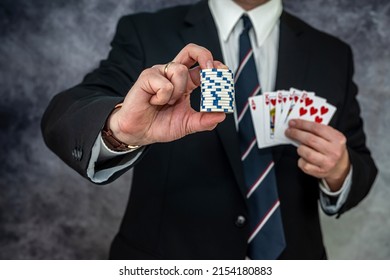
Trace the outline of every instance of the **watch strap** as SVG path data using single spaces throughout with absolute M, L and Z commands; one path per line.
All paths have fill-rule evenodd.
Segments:
M 107 121 L 104 127 L 101 132 L 102 132 L 102 138 L 108 149 L 115 151 L 132 151 L 137 149 L 141 146 L 137 145 L 131 145 L 124 143 L 115 137 L 112 131 L 108 126 L 108 122 Z M 114 110 L 118 108 L 122 107 L 122 103 L 120 103 L 115 106 Z

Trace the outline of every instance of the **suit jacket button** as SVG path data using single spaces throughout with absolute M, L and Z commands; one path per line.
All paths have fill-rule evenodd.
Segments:
M 242 228 L 246 223 L 246 218 L 242 215 L 238 215 L 240 216 L 237 216 L 235 223 L 236 226 L 240 228 Z
M 72 156 L 75 160 L 80 161 L 82 157 L 83 153 L 81 147 L 77 147 L 73 149 L 72 152 Z

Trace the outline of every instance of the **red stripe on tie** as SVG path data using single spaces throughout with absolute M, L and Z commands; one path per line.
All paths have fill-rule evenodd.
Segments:
M 256 226 L 250 235 L 250 236 L 248 239 L 248 243 L 249 243 L 254 239 L 257 234 L 262 228 L 270 218 L 272 215 L 276 210 L 279 207 L 280 203 L 279 199 L 277 199 L 270 209 L 268 211 Z
M 251 142 L 249 146 L 242 156 L 241 159 L 243 162 L 249 154 L 252 149 L 256 143 L 256 137 L 254 137 L 254 138 Z
M 249 198 L 253 192 L 254 192 L 264 179 L 267 175 L 274 165 L 274 163 L 275 162 L 271 161 L 268 166 L 267 166 L 263 172 L 255 182 L 249 189 L 247 193 L 247 198 Z
M 253 50 L 251 49 L 249 49 L 247 53 L 244 57 L 242 61 L 241 61 L 239 66 L 236 72 L 236 75 L 234 81 L 236 82 L 242 71 L 242 70 L 252 54 L 253 54 Z
M 244 107 L 239 115 L 238 119 L 238 123 L 240 123 L 240 122 L 244 116 L 249 107 L 249 102 L 247 101 L 244 106 Z M 255 96 L 259 92 L 261 87 L 259 86 L 261 85 L 257 85 L 256 87 L 250 95 L 249 97 Z

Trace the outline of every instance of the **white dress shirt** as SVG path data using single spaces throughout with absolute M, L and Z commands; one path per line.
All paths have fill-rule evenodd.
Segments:
M 262 91 L 271 91 L 275 90 L 278 54 L 280 16 L 283 9 L 281 0 L 271 0 L 264 4 L 250 11 L 246 11 L 232 0 L 209 0 L 209 8 L 216 24 L 225 65 L 234 71 L 238 67 L 239 49 L 239 37 L 243 28 L 243 24 L 241 18 L 243 14 L 247 14 L 252 23 L 253 28 L 250 32 L 250 37 L 252 45 L 260 82 L 262 86 Z M 122 152 L 115 152 L 108 149 L 99 134 L 96 140 L 92 152 L 87 173 L 89 177 L 93 182 L 100 183 L 106 181 L 116 172 L 127 167 L 134 162 L 141 154 L 143 149 L 138 150 L 130 153 Z M 338 192 L 331 192 L 325 181 L 321 179 L 319 185 L 321 190 L 320 201 L 324 212 L 328 214 L 333 214 L 337 212 L 344 203 L 350 190 L 352 174 L 352 167 L 342 187 Z M 95 163 L 101 161 L 118 156 L 125 155 L 121 165 L 95 172 Z M 330 203 L 329 196 L 338 197 L 336 204 Z M 237 115 L 235 117 L 237 126 Z

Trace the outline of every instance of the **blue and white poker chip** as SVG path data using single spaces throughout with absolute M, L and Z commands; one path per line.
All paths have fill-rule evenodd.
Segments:
M 215 68 L 211 69 L 205 69 L 201 70 L 200 74 L 201 80 L 201 98 L 200 111 L 205 112 L 218 112 L 233 113 L 235 104 L 234 97 L 234 76 L 233 72 L 229 69 L 218 69 Z

